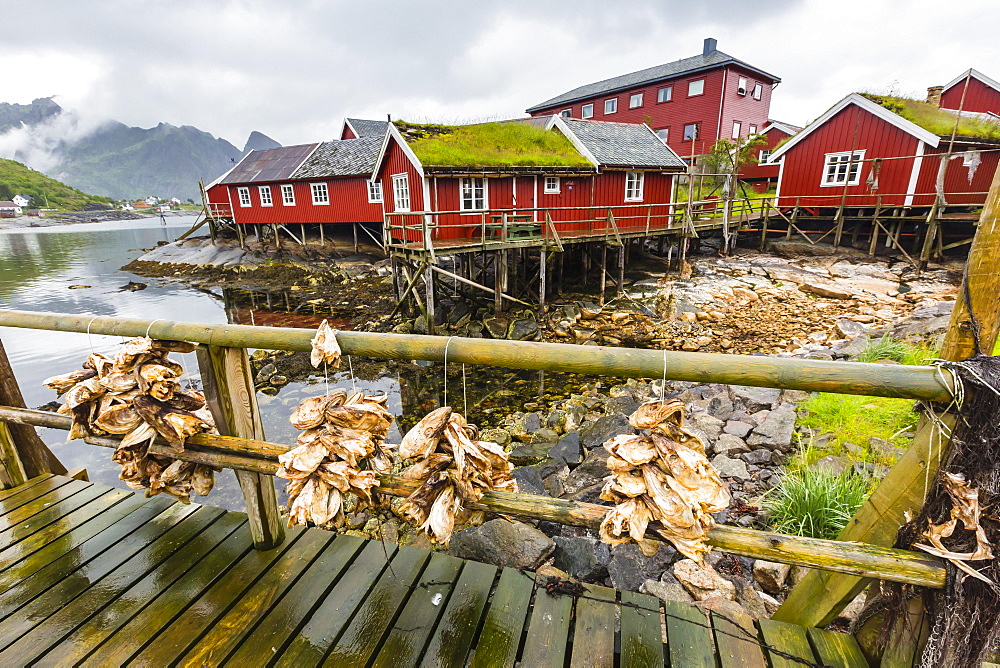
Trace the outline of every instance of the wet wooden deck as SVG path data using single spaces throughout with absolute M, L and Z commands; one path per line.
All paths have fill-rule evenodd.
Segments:
M 58 476 L 41 476 L 16 489 L 0 492 L 0 665 L 74 665 L 393 666 L 647 666 L 803 666 L 796 656 L 814 665 L 863 666 L 865 662 L 852 637 L 765 620 L 728 620 L 687 604 L 664 603 L 653 597 L 594 586 L 581 596 L 547 594 L 544 578 L 410 547 L 400 547 L 314 529 L 292 529 L 282 546 L 264 553 L 253 550 L 245 514 L 195 504 L 183 505 L 161 496 L 150 499 L 129 491 Z

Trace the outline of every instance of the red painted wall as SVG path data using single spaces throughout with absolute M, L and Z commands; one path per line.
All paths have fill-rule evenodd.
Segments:
M 949 204 L 969 204 L 980 205 L 984 203 L 988 191 L 1000 157 L 996 151 L 979 153 L 980 164 L 973 169 L 965 164 L 964 156 L 955 155 L 949 160 L 944 181 L 945 201 Z M 943 141 L 937 149 L 929 149 L 922 163 L 916 189 L 920 193 L 934 193 L 941 156 L 947 152 L 947 142 Z M 933 195 L 915 198 L 914 204 L 928 206 L 933 203 Z M 966 146 L 956 145 L 954 153 L 964 152 Z
M 1000 92 L 986 85 L 974 77 L 970 77 L 968 88 L 965 93 L 964 104 L 962 101 L 963 89 L 965 89 L 965 83 L 964 79 L 942 93 L 940 106 L 943 108 L 957 110 L 961 106 L 964 111 L 1000 113 Z
M 240 224 L 336 223 L 377 222 L 382 221 L 382 208 L 380 203 L 368 203 L 367 177 L 345 177 L 330 179 L 315 179 L 292 182 L 295 196 L 295 205 L 283 206 L 280 189 L 282 182 L 219 186 L 227 189 L 232 199 L 234 220 Z M 313 205 L 311 187 L 312 183 L 326 183 L 330 201 L 329 205 Z M 270 186 L 273 205 L 269 207 L 261 206 L 259 186 Z M 239 187 L 248 187 L 252 206 L 246 207 L 240 206 L 238 192 Z M 220 194 L 221 200 L 229 202 L 224 194 Z M 215 201 L 214 194 L 210 192 L 210 201 Z
M 430 203 L 424 204 L 423 180 L 416 168 L 394 138 L 390 137 L 387 149 L 376 171 L 377 177 L 382 183 L 384 210 L 392 225 L 398 225 L 402 222 L 399 216 L 394 217 L 390 216 L 394 211 L 394 201 L 392 187 L 392 176 L 404 173 L 408 175 L 411 211 L 423 211 Z M 410 230 L 406 236 L 407 240 L 414 241 L 420 240 L 420 233 L 416 230 Z M 405 217 L 407 225 L 420 224 L 416 217 Z M 399 232 L 394 230 L 394 235 L 398 238 Z
M 582 105 L 594 103 L 594 120 L 602 120 L 649 124 L 654 130 L 669 129 L 668 145 L 683 157 L 707 153 L 718 138 L 731 136 L 733 119 L 743 121 L 741 135 L 746 136 L 750 124 L 756 124 L 760 130 L 767 122 L 773 82 L 758 78 L 741 68 L 728 66 L 631 89 L 530 112 L 532 116 L 557 114 L 566 109 L 571 109 L 573 118 L 582 118 Z M 683 141 L 684 124 L 701 122 L 700 138 L 696 142 Z M 687 96 L 688 82 L 705 79 L 704 94 L 691 97 Z M 657 103 L 658 90 L 667 86 L 673 86 L 672 101 Z M 604 101 L 613 97 L 618 97 L 618 112 L 610 114 L 604 114 Z M 748 78 L 748 95 L 737 96 L 738 78 L 742 75 Z M 629 109 L 630 95 L 643 92 L 643 103 L 641 107 Z M 752 98 L 754 83 L 762 83 L 762 95 L 759 101 Z M 723 119 L 720 131 L 720 113 Z
M 355 134 L 347 124 L 348 123 L 344 123 L 342 134 L 340 138 L 342 140 L 354 139 L 357 138 Z
M 916 153 L 918 139 L 855 105 L 849 105 L 790 149 L 783 157 L 784 165 L 779 186 L 780 206 L 793 206 L 797 197 L 802 197 L 802 206 L 839 206 L 845 186 L 821 186 L 826 154 L 854 150 L 865 150 L 864 159 L 911 156 Z M 911 173 L 913 158 L 882 161 L 878 176 L 878 190 L 873 190 L 866 182 L 874 167 L 871 162 L 863 162 L 858 185 L 847 187 L 847 206 L 875 206 L 878 195 L 882 195 L 884 205 L 902 205 Z
M 763 165 L 753 164 L 744 166 L 741 171 L 743 180 L 777 180 L 779 173 L 779 165 Z M 787 133 L 777 128 L 773 128 L 764 135 L 767 142 L 756 147 L 754 157 L 759 157 L 760 152 L 764 150 L 774 150 L 781 141 L 791 136 Z

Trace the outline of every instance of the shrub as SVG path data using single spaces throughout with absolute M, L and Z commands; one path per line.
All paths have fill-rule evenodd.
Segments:
M 781 533 L 817 538 L 835 539 L 867 498 L 873 482 L 863 477 L 848 474 L 838 475 L 815 469 L 805 468 L 787 473 L 778 485 L 763 496 L 763 506 L 771 513 L 769 522 L 772 529 Z
M 914 365 L 927 365 L 928 359 L 936 357 L 936 352 L 925 346 L 918 346 L 907 343 L 894 338 L 887 334 L 882 337 L 869 343 L 867 347 L 856 357 L 854 361 L 863 362 L 876 362 L 882 360 L 890 360 L 901 364 Z

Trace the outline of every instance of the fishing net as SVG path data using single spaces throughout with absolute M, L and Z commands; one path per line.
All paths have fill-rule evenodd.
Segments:
M 922 595 L 930 620 L 930 633 L 920 662 L 923 667 L 975 667 L 1000 646 L 1000 568 L 993 552 L 995 546 L 1000 545 L 1000 517 L 996 511 L 1000 497 L 1000 358 L 980 354 L 965 361 L 937 363 L 954 377 L 958 407 L 949 450 L 945 453 L 922 510 L 900 529 L 895 547 L 922 550 L 947 560 L 949 575 L 946 587 L 938 590 L 922 590 L 897 583 L 883 583 L 881 597 L 887 613 L 883 626 L 883 642 L 891 630 L 905 624 L 908 602 L 913 596 Z

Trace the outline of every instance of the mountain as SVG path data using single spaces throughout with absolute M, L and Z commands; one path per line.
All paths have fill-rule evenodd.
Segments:
M 31 197 L 30 207 L 57 208 L 71 211 L 102 208 L 106 208 L 110 203 L 107 198 L 91 196 L 45 175 L 13 160 L 0 159 L 0 201 L 6 201 L 19 194 Z
M 0 146 L 5 146 L 9 155 L 30 165 L 37 161 L 48 175 L 83 191 L 117 199 L 134 199 L 152 196 L 200 201 L 199 180 L 210 182 L 228 170 L 251 150 L 276 147 L 281 145 L 260 132 L 251 132 L 243 151 L 227 141 L 191 126 L 178 127 L 165 123 L 149 128 L 131 127 L 116 121 L 109 121 L 81 137 L 67 138 L 60 122 L 74 113 L 62 110 L 51 98 L 40 98 L 27 105 L 0 103 Z M 4 133 L 23 126 L 29 126 L 28 136 L 15 135 L 24 146 L 23 150 L 18 141 L 3 143 Z

